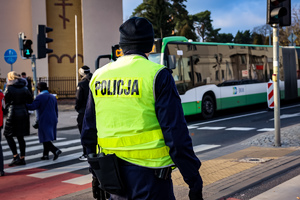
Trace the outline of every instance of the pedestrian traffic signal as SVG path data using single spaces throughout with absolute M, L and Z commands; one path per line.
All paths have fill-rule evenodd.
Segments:
M 291 24 L 291 0 L 267 0 L 267 24 L 278 24 L 281 26 L 290 26 Z
M 32 40 L 23 40 L 23 57 L 28 58 L 29 58 L 33 55 L 32 54 L 33 51 L 31 46 L 32 44 Z
M 47 53 L 52 53 L 53 51 L 52 49 L 48 49 L 46 45 L 46 44 L 51 42 L 54 40 L 50 38 L 49 37 L 48 39 L 46 34 L 52 31 L 53 31 L 53 29 L 44 25 L 38 25 L 38 30 L 37 39 L 38 43 L 37 47 L 38 51 L 37 56 L 39 58 L 45 58 Z

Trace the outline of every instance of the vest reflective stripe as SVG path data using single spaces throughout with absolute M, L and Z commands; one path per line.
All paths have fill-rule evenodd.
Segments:
M 162 131 L 160 129 L 158 130 L 154 130 L 136 134 L 129 136 L 124 137 L 108 138 L 98 138 L 98 144 L 103 148 L 108 148 L 123 147 L 141 144 L 163 139 Z
M 123 150 L 113 150 L 103 149 L 103 152 L 106 154 L 111 154 L 115 153 L 118 157 L 132 158 L 139 159 L 152 159 L 161 158 L 169 155 L 169 147 L 165 146 L 163 147 L 154 149 L 148 150 L 150 149 L 138 150 L 131 150 L 127 151 Z

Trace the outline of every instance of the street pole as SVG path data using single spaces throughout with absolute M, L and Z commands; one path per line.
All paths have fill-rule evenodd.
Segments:
M 34 53 L 31 58 L 31 63 L 33 75 L 33 79 L 34 91 L 34 99 L 36 98 L 37 94 L 37 84 L 36 69 L 36 58 Z M 35 109 L 35 115 L 37 121 L 38 118 L 37 111 Z
M 277 147 L 281 146 L 280 135 L 280 100 L 279 81 L 279 39 L 278 34 L 279 36 L 278 24 L 273 24 L 273 73 L 272 77 L 274 85 L 274 118 L 275 138 L 275 146 Z
M 34 98 L 36 98 L 37 94 L 37 87 L 35 86 L 37 86 L 36 82 L 37 84 L 36 71 L 36 58 L 34 53 L 31 58 L 31 63 L 33 75 L 34 92 Z

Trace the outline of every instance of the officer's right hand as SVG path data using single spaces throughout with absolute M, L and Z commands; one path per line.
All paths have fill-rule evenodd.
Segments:
M 190 189 L 189 194 L 189 199 L 192 200 L 203 200 L 202 193 L 202 189 L 198 191 L 191 191 Z
M 193 187 L 193 188 L 190 189 L 189 194 L 189 199 L 192 200 L 203 200 L 202 194 L 203 182 L 201 177 L 199 177 Z
M 101 196 L 100 191 L 101 193 L 99 186 L 99 182 L 97 178 L 93 176 L 92 179 L 92 187 L 93 197 L 96 199 L 100 199 L 100 194 Z

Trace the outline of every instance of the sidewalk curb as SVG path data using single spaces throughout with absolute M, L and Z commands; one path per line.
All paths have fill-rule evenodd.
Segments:
M 287 155 L 277 159 L 264 164 L 259 165 L 250 169 L 246 170 L 216 182 L 204 187 L 203 192 L 204 190 L 204 195 L 206 200 L 214 200 L 222 198 L 227 198 L 237 193 L 245 190 L 264 181 L 281 174 L 287 171 L 300 166 L 300 150 L 297 150 Z

